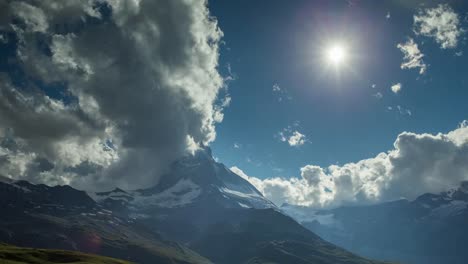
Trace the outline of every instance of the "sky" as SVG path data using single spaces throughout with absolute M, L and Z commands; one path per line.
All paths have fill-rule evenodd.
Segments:
M 403 198 L 411 199 L 425 192 L 438 192 L 455 187 L 468 177 L 468 119 L 467 54 L 468 5 L 462 1 L 367 1 L 351 0 L 286 2 L 277 0 L 240 1 L 168 0 L 12 1 L 0 0 L 0 176 L 50 184 L 68 184 L 81 189 L 104 190 L 118 186 L 127 190 L 153 186 L 173 161 L 204 146 L 210 146 L 216 159 L 252 183 L 268 198 L 277 204 L 286 203 L 317 207 L 372 203 Z
M 220 66 L 236 79 L 228 85 L 232 103 L 225 113 L 223 122 L 217 126 L 218 138 L 212 145 L 215 155 L 229 166 L 236 166 L 248 174 L 262 179 L 273 177 L 300 177 L 300 169 L 309 164 L 325 167 L 350 163 L 374 157 L 380 153 L 394 149 L 395 140 L 401 132 L 428 133 L 446 133 L 455 129 L 467 118 L 468 104 L 466 49 L 467 5 L 461 1 L 328 1 L 295 1 L 292 5 L 281 1 L 212 1 L 209 5 L 224 33 L 224 43 L 221 47 Z M 348 59 L 339 69 L 327 67 L 323 61 L 323 53 L 332 45 L 346 46 Z M 443 19 L 435 19 L 426 12 L 439 9 L 449 15 L 454 14 L 457 19 L 453 29 L 436 23 L 445 23 Z M 296 131 L 304 136 L 303 144 L 292 145 L 281 139 L 281 133 L 290 138 Z M 431 34 L 421 33 L 421 22 L 415 23 L 415 17 L 428 20 Z M 411 47 L 416 46 L 421 56 L 419 60 L 412 55 Z M 411 52 L 405 60 L 404 48 Z M 393 92 L 392 87 L 401 87 L 398 92 Z M 411 61 L 404 67 L 405 61 Z

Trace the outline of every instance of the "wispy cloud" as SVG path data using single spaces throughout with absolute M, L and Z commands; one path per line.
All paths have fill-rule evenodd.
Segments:
M 418 14 L 414 16 L 414 32 L 418 35 L 434 38 L 437 43 L 444 49 L 450 48 L 454 48 L 457 46 L 459 39 L 464 31 L 461 27 L 459 16 L 448 4 L 441 4 L 436 7 L 419 10 Z
M 423 60 L 424 54 L 422 54 L 417 45 L 412 38 L 409 38 L 407 42 L 403 43 L 400 43 L 396 46 L 403 52 L 404 56 L 403 61 L 401 65 L 401 69 L 408 69 L 419 68 L 419 74 L 424 74 L 427 68 L 427 66 L 424 62 Z
M 407 116 L 412 116 L 412 111 L 399 105 L 395 106 L 388 106 L 387 109 L 389 111 L 394 111 L 400 114 L 400 115 Z
M 379 100 L 383 98 L 383 94 L 380 92 L 378 92 L 372 96 L 376 97 L 375 98 L 379 99 Z
M 275 95 L 278 101 L 278 102 L 282 102 L 286 100 L 291 100 L 292 98 L 289 94 L 288 90 L 280 86 L 279 84 L 275 83 L 272 87 L 273 94 Z
M 400 114 L 405 115 L 411 116 L 412 114 L 411 110 L 410 110 L 406 108 L 404 108 L 399 105 L 397 105 L 397 108 Z
M 289 126 L 278 133 L 277 135 L 280 141 L 285 142 L 287 142 L 290 146 L 294 147 L 298 147 L 303 145 L 309 141 L 305 135 L 297 130 L 298 126 L 299 128 L 299 123 L 297 122 L 291 126 Z

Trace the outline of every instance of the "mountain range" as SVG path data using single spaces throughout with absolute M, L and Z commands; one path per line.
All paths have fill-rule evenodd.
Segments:
M 436 264 L 445 263 L 460 264 L 467 263 L 468 253 L 464 246 L 468 244 L 468 182 L 462 182 L 458 188 L 437 194 L 426 193 L 413 200 L 404 199 L 367 206 L 346 206 L 328 210 L 321 210 L 305 207 L 283 204 L 280 209 L 286 214 L 291 216 L 303 225 L 323 238 L 354 253 L 371 258 L 395 261 L 402 263 L 427 264 Z
M 360 257 L 324 240 L 282 212 L 278 207 L 263 196 L 254 186 L 213 159 L 210 149 L 205 148 L 174 163 L 167 174 L 163 176 L 157 185 L 146 189 L 132 190 L 115 189 L 111 191 L 94 193 L 77 190 L 69 186 L 50 186 L 22 181 L 16 181 L 3 177 L 0 181 L 0 208 L 3 213 L 0 219 L 0 241 L 20 246 L 74 250 L 104 255 L 139 263 L 334 263 L 382 263 Z

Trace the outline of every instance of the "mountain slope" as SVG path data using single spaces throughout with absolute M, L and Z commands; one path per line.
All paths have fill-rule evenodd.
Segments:
M 104 264 L 130 264 L 130 262 L 95 255 L 91 255 L 72 251 L 39 249 L 27 248 L 22 248 L 4 244 L 0 244 L 0 263 L 7 264 L 42 264 L 65 263 L 69 263 L 71 264 L 75 263 Z
M 111 211 L 95 203 L 85 192 L 79 191 L 67 186 L 61 186 L 51 187 L 43 185 L 36 185 L 26 182 L 19 182 L 3 179 L 0 183 L 0 209 L 2 213 L 0 220 L 0 241 L 21 246 L 40 248 L 54 248 L 86 252 L 115 257 L 140 263 L 154 263 L 157 259 L 157 263 L 211 263 L 191 250 L 178 244 L 164 240 L 156 233 L 127 217 L 115 214 Z
M 217 263 L 358 263 L 375 263 L 354 255 L 323 240 L 288 217 L 284 215 L 251 184 L 225 167 L 223 164 L 215 162 L 211 155 L 211 151 L 207 148 L 174 163 L 168 174 L 164 175 L 158 185 L 151 188 L 133 191 L 116 190 L 92 195 L 99 203 L 111 206 L 121 214 L 128 214 L 136 221 L 167 238 L 186 245 Z
M 373 258 L 420 264 L 457 263 L 465 263 L 468 258 L 468 253 L 464 247 L 468 242 L 468 190 L 468 183 L 464 182 L 456 189 L 438 194 L 425 194 L 412 201 L 402 200 L 368 206 L 354 207 L 342 207 L 331 210 L 314 210 L 309 208 L 286 205 L 281 206 L 283 211 L 296 219 L 305 226 L 325 239 L 358 254 Z
M 300 225 L 290 217 L 283 214 L 251 184 L 213 159 L 209 149 L 203 149 L 174 163 L 169 173 L 162 177 L 159 185 L 146 189 L 129 191 L 118 188 L 108 192 L 86 193 L 67 186 L 52 187 L 5 179 L 0 182 L 0 208 L 4 213 L 0 219 L 0 241 L 22 246 L 68 249 L 99 254 L 142 263 L 221 263 L 225 264 L 252 263 L 333 263 L 365 264 L 377 263 L 357 256 L 325 241 Z M 202 258 L 196 251 L 210 259 Z
M 216 263 L 289 263 L 304 264 L 311 263 L 350 264 L 365 263 L 369 264 L 378 262 L 367 260 L 345 251 L 323 240 L 306 229 L 290 218 L 272 209 L 233 209 L 225 212 L 222 217 L 218 219 L 218 223 L 214 224 L 196 241 L 191 245 L 195 250 L 204 254 Z

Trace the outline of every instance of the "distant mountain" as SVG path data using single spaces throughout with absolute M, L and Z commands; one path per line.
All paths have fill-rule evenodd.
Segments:
M 51 264 L 58 263 L 81 264 L 85 263 L 92 264 L 130 264 L 130 262 L 94 255 L 86 254 L 74 251 L 56 250 L 38 249 L 17 247 L 0 243 L 0 263 L 5 264 Z
M 468 252 L 465 247 L 468 243 L 468 182 L 463 182 L 459 188 L 438 194 L 425 194 L 412 201 L 401 200 L 368 206 L 352 207 L 342 207 L 330 210 L 316 210 L 309 208 L 284 204 L 280 209 L 323 238 L 350 251 L 367 257 L 413 264 L 442 264 L 446 263 L 457 264 L 468 263 Z
M 377 263 L 357 256 L 327 242 L 282 213 L 251 184 L 213 159 L 210 150 L 206 148 L 175 162 L 168 173 L 162 177 L 158 185 L 150 188 L 130 191 L 117 188 L 109 192 L 87 193 L 65 186 L 52 187 L 5 179 L 0 182 L 0 210 L 6 213 L 0 218 L 0 241 L 22 246 L 69 249 L 101 254 L 141 263 L 219 263 L 227 264 L 250 263 L 295 263 L 299 264 L 324 263 L 348 264 Z

